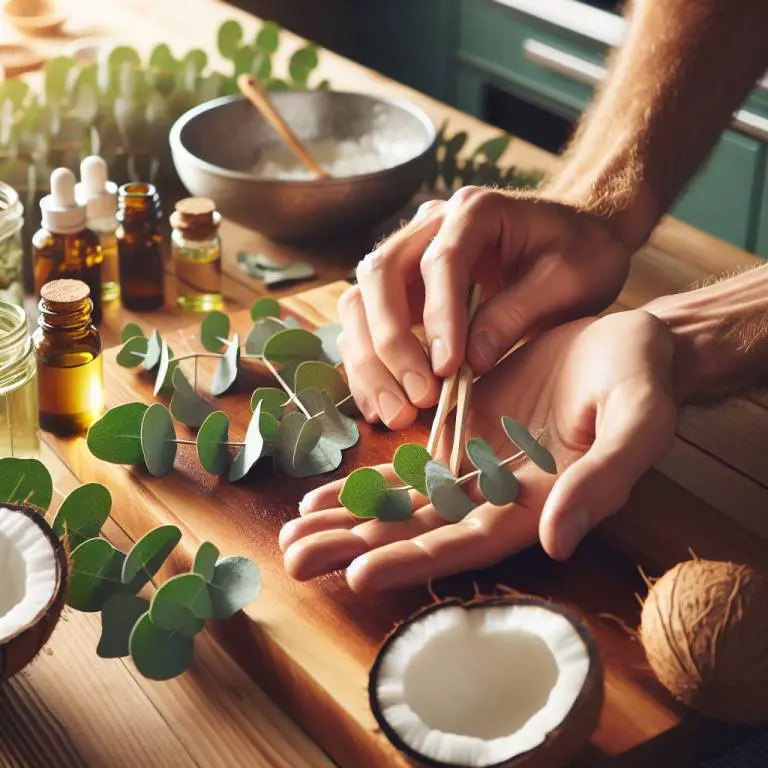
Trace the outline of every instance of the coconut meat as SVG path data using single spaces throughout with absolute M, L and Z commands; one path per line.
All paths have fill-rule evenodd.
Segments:
M 35 522 L 20 512 L 0 506 L 0 643 L 32 624 L 51 602 L 57 587 L 57 565 L 55 553 L 49 540 Z
M 382 716 L 407 746 L 434 761 L 478 768 L 496 765 L 538 747 L 567 717 L 587 680 L 591 655 L 577 630 L 564 616 L 539 605 L 499 605 L 467 609 L 457 606 L 431 612 L 414 621 L 389 647 L 381 663 L 376 692 Z

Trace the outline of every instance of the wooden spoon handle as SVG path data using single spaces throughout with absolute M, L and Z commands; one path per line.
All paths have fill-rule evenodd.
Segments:
M 268 96 L 257 79 L 250 74 L 241 74 L 238 79 L 238 86 L 241 92 L 259 111 L 275 130 L 300 161 L 320 178 L 331 178 L 329 174 L 310 156 L 301 142 L 279 112 L 275 108 Z

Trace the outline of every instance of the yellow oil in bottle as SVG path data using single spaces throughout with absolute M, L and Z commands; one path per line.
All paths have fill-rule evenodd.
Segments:
M 117 240 L 113 230 L 112 232 L 97 232 L 100 240 L 103 258 L 101 269 L 102 289 L 102 302 L 105 304 L 112 302 L 120 298 L 119 266 Z

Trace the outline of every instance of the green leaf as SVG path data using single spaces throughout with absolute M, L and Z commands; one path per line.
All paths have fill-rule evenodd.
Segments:
M 315 90 L 320 91 L 331 91 L 331 82 L 327 79 L 323 79 L 316 86 Z
M 132 47 L 123 45 L 113 48 L 109 56 L 108 63 L 110 69 L 119 71 L 124 64 L 128 64 L 135 69 L 141 67 L 141 59 L 137 51 Z
M 541 469 L 550 474 L 557 474 L 556 463 L 551 453 L 534 438 L 522 424 L 508 416 L 502 416 L 502 425 L 505 432 L 511 441 L 517 445 L 520 450 L 524 451 L 531 460 Z
M 285 330 L 285 325 L 279 319 L 272 317 L 266 317 L 256 322 L 250 331 L 245 343 L 245 352 L 249 355 L 262 355 L 266 344 L 274 335 L 281 331 Z
M 403 489 L 394 490 L 390 489 L 385 493 L 376 513 L 377 518 L 383 522 L 400 522 L 406 520 L 411 517 L 413 511 L 410 496 L 407 490 Z
M 174 57 L 171 50 L 167 44 L 161 43 L 153 48 L 149 60 L 150 67 L 159 69 L 169 73 L 173 73 L 179 70 L 181 66 L 181 62 Z
M 322 361 L 314 360 L 308 360 L 300 363 L 296 369 L 294 384 L 294 391 L 299 394 L 305 390 L 310 389 L 323 390 L 327 392 L 331 398 L 333 403 L 339 403 L 344 400 L 351 394 L 346 381 L 341 374 L 334 366 Z
M 229 418 L 224 412 L 216 411 L 208 416 L 201 426 L 197 436 L 196 445 L 198 457 L 203 468 L 208 472 L 215 475 L 223 475 L 230 463 L 228 446 L 226 444 L 228 438 Z
M 64 99 L 68 92 L 67 84 L 69 72 L 75 62 L 72 58 L 65 56 L 55 56 L 47 61 L 44 67 L 45 89 L 46 104 L 50 106 L 61 103 Z
M 122 367 L 129 368 L 133 368 L 143 364 L 146 358 L 148 347 L 148 340 L 143 337 L 135 336 L 126 341 L 116 357 L 116 362 Z
M 121 335 L 122 344 L 133 338 L 146 338 L 140 326 L 135 323 L 129 323 L 124 326 Z
M 152 622 L 148 611 L 137 622 L 131 634 L 129 644 L 131 656 L 139 672 L 146 678 L 159 681 L 171 679 L 183 673 L 190 665 L 193 657 L 194 639 L 183 634 L 161 629 Z
M 177 366 L 171 366 L 171 360 L 174 354 L 167 343 L 163 340 L 161 346 L 160 358 L 153 390 L 155 396 L 159 395 L 164 388 L 168 387 L 172 379 L 173 372 L 176 370 Z
M 221 395 L 234 384 L 238 374 L 238 367 L 240 354 L 239 341 L 239 335 L 235 333 L 225 352 L 223 357 L 219 359 L 211 383 L 211 394 L 215 396 Z
M 43 510 L 47 510 L 51 503 L 53 492 L 53 486 L 51 476 L 46 467 L 38 459 L 25 459 L 12 457 L 0 458 L 0 501 L 12 503 L 26 503 L 34 505 Z
M 128 586 L 132 592 L 136 593 L 147 583 L 152 579 L 181 539 L 181 531 L 176 525 L 164 525 L 152 529 L 133 545 L 123 564 L 121 577 L 124 584 Z
M 265 271 L 261 278 L 264 284 L 269 287 L 277 287 L 282 284 L 314 279 L 317 275 L 316 269 L 312 265 L 307 262 L 295 262 L 280 270 L 273 270 Z
M 145 369 L 149 371 L 155 368 L 160 362 L 163 341 L 158 331 L 156 329 L 149 338 L 147 345 L 145 358 L 142 364 Z
M 278 464 L 290 476 L 301 478 L 329 472 L 341 465 L 342 453 L 337 444 L 322 437 L 322 423 L 318 417 L 308 419 L 303 413 L 296 411 L 286 414 L 280 423 L 275 442 L 275 451 Z
M 208 56 L 206 52 L 200 49 L 193 49 L 188 52 L 184 58 L 184 65 L 192 68 L 193 71 L 199 75 L 203 72 L 208 62 Z
M 217 547 L 209 542 L 203 542 L 196 553 L 192 568 L 192 572 L 199 574 L 209 583 L 213 581 L 216 563 L 219 557 L 219 551 Z M 216 612 L 215 601 L 213 599 L 214 607 L 214 616 Z
M 325 390 L 311 389 L 304 389 L 298 396 L 301 401 L 312 416 L 320 419 L 323 437 L 337 445 L 340 450 L 344 450 L 354 446 L 359 440 L 359 430 L 355 421 L 339 411 L 329 393 Z
M 321 340 L 316 336 L 305 329 L 295 328 L 290 328 L 282 330 L 270 337 L 264 346 L 263 356 L 272 362 L 282 366 L 282 375 L 289 381 L 294 378 L 296 367 L 306 360 L 319 360 L 323 357 Z
M 497 457 L 489 443 L 479 437 L 472 437 L 467 444 L 466 451 L 473 465 L 480 470 L 479 485 L 481 491 L 487 500 L 493 504 L 500 506 L 514 502 L 519 494 L 519 486 L 514 474 L 506 467 L 502 465 L 501 460 Z
M 130 655 L 129 644 L 131 634 L 140 617 L 148 611 L 149 601 L 129 593 L 116 593 L 109 597 L 104 604 L 101 611 L 102 627 L 102 633 L 97 649 L 98 656 L 102 658 L 120 658 Z
M 258 403 L 251 417 L 244 440 L 244 445 L 237 454 L 230 468 L 229 475 L 229 480 L 234 482 L 243 478 L 263 454 L 264 440 L 261 431 L 261 403 Z
M 427 490 L 425 468 L 427 463 L 433 459 L 423 445 L 412 443 L 407 443 L 399 446 L 395 453 L 393 460 L 394 469 L 398 477 L 406 484 L 412 486 L 423 495 L 427 495 Z
M 71 553 L 70 580 L 66 604 L 77 610 L 85 612 L 93 612 L 101 610 L 106 600 L 113 594 L 122 590 L 120 576 L 125 555 L 113 547 L 111 543 L 101 538 L 93 538 L 82 543 Z
M 214 353 L 219 353 L 227 342 L 230 331 L 230 321 L 228 316 L 221 311 L 215 310 L 207 314 L 201 323 L 200 332 L 200 340 L 204 348 L 208 351 Z
M 261 403 L 261 407 L 262 413 L 268 413 L 278 420 L 282 418 L 284 414 L 286 406 L 291 402 L 291 398 L 281 389 L 266 387 L 256 388 L 251 397 L 251 410 L 254 411 L 258 403 Z
M 201 575 L 194 573 L 185 573 L 170 578 L 159 587 L 152 598 L 149 615 L 153 623 L 159 628 L 180 633 L 192 638 L 204 628 L 204 619 L 209 618 L 213 615 L 213 608 L 206 581 Z
M 262 82 L 267 82 L 271 75 L 272 67 L 270 54 L 262 52 L 257 49 L 251 49 L 253 56 L 250 65 L 250 73 L 258 80 Z
M 473 154 L 474 157 L 484 157 L 490 165 L 496 164 L 507 149 L 511 141 L 511 136 L 504 135 L 488 140 L 484 142 L 476 148 Z
M 457 479 L 450 471 L 437 461 L 431 460 L 426 465 L 426 479 L 428 494 L 431 502 L 441 518 L 452 523 L 459 522 L 477 506 L 468 495 L 467 496 L 457 483 Z
M 314 333 L 321 340 L 322 348 L 324 354 L 332 364 L 337 365 L 343 361 L 338 350 L 337 341 L 341 331 L 341 325 L 336 324 L 319 327 Z
M 250 313 L 251 319 L 255 321 L 261 318 L 270 317 L 280 318 L 281 314 L 281 307 L 276 299 L 269 297 L 263 297 L 253 302 L 250 308 Z
M 144 458 L 140 438 L 143 418 L 148 408 L 147 404 L 135 402 L 118 406 L 109 410 L 91 426 L 87 434 L 87 446 L 94 456 L 105 461 L 118 464 L 144 464 Z
M 213 617 L 219 619 L 229 618 L 255 600 L 261 592 L 261 578 L 259 570 L 255 563 L 244 557 L 227 557 L 218 561 L 215 567 L 212 581 L 209 584 L 209 592 L 213 608 Z
M 80 544 L 87 540 L 98 536 L 110 513 L 112 502 L 111 495 L 107 488 L 97 483 L 87 483 L 74 489 L 62 503 L 57 513 L 52 526 L 54 532 L 62 539 L 67 536 L 70 550 L 77 548 Z
M 384 497 L 387 493 L 387 482 L 383 475 L 374 468 L 366 467 L 353 471 L 346 479 L 339 495 L 339 502 L 355 516 L 361 518 L 375 518 L 383 502 Z
M 172 469 L 177 452 L 176 433 L 168 409 L 160 403 L 155 403 L 148 408 L 142 420 L 140 434 L 141 446 L 146 467 L 151 474 L 157 476 L 165 475 Z
M 282 79 L 278 78 L 271 78 L 266 85 L 267 91 L 272 92 L 282 92 L 291 90 L 290 86 Z
M 15 110 L 21 109 L 30 93 L 30 89 L 27 83 L 19 77 L 7 78 L 0 84 L 0 104 L 6 100 L 10 100 Z
M 316 46 L 310 43 L 306 46 L 297 50 L 291 57 L 289 63 L 289 74 L 294 83 L 301 87 L 305 87 L 312 72 L 318 66 L 319 60 Z
M 200 427 L 207 417 L 216 409 L 196 392 L 181 369 L 177 367 L 173 372 L 172 381 L 174 392 L 169 407 L 174 418 L 188 426 L 194 428 Z
M 217 35 L 217 47 L 222 56 L 229 59 L 233 59 L 239 47 L 243 37 L 243 29 L 240 23 L 234 20 L 226 20 L 219 28 Z
M 255 44 L 257 48 L 268 53 L 274 53 L 278 50 L 281 27 L 272 21 L 265 21 L 257 35 L 255 40 Z

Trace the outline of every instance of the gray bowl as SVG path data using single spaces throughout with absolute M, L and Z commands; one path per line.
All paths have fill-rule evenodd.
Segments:
M 377 131 L 413 146 L 413 156 L 393 167 L 367 174 L 324 180 L 281 180 L 261 177 L 250 171 L 259 160 L 262 149 L 281 140 L 251 104 L 239 96 L 228 96 L 204 103 L 181 116 L 171 128 L 170 141 L 174 164 L 183 184 L 193 195 L 211 197 L 224 216 L 274 239 L 292 241 L 334 238 L 365 230 L 394 214 L 411 199 L 430 172 L 433 163 L 436 132 L 433 123 L 419 108 L 405 102 L 390 102 L 362 94 L 312 91 L 286 92 L 272 94 L 276 106 L 303 142 L 315 139 L 357 139 Z

